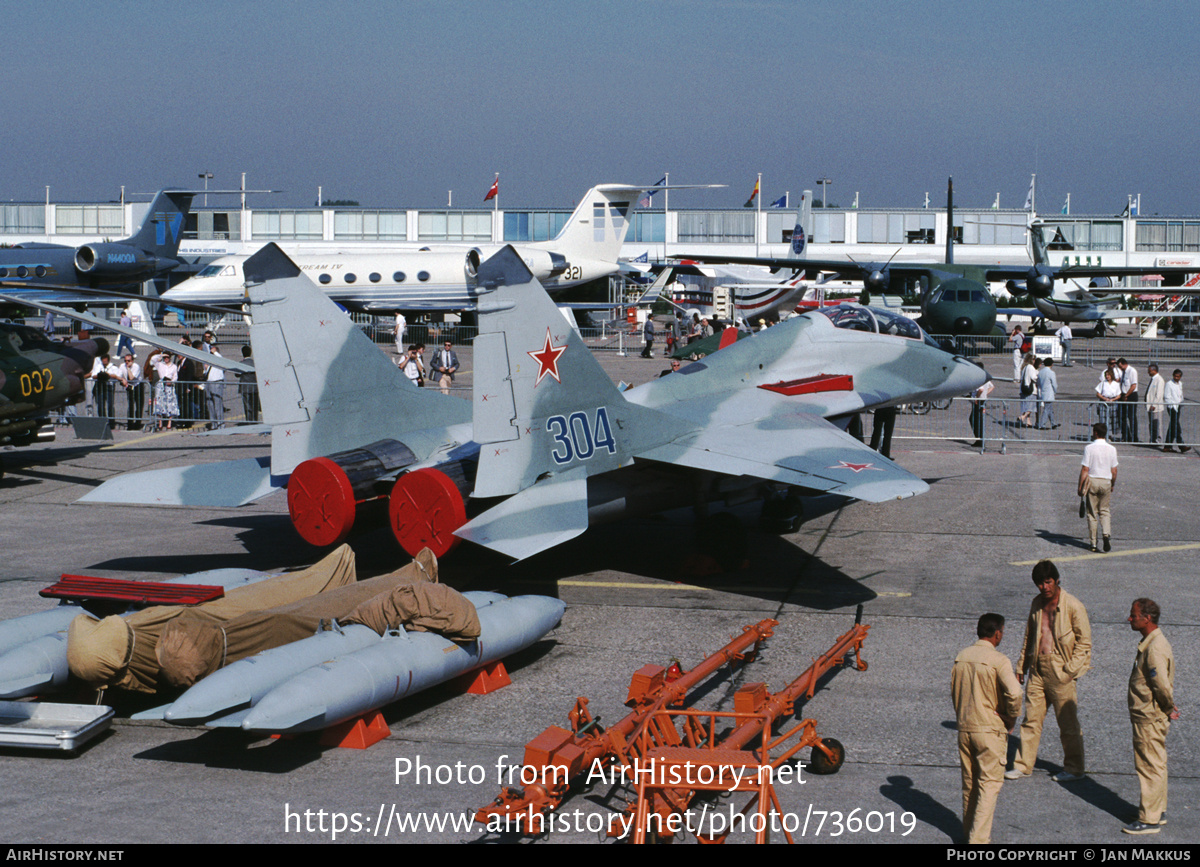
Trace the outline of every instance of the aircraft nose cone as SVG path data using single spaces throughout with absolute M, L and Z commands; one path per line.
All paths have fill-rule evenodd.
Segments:
M 985 382 L 988 378 L 987 372 L 981 365 L 962 356 L 954 356 L 954 365 L 949 372 L 947 383 L 948 387 L 953 389 L 954 394 L 964 394 L 973 391 Z

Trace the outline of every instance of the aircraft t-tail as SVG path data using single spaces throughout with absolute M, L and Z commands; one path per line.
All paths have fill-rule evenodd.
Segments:
M 890 312 L 842 306 L 793 318 L 671 375 L 623 393 L 618 390 L 513 249 L 505 248 L 479 267 L 480 300 L 473 403 L 412 387 L 384 354 L 325 297 L 274 244 L 247 260 L 253 343 L 264 417 L 273 427 L 271 463 L 251 461 L 141 472 L 106 482 L 83 501 L 239 505 L 287 484 L 290 516 L 304 539 L 324 546 L 345 538 L 362 512 L 386 508 L 392 532 L 410 554 L 428 546 L 440 557 L 463 538 L 520 560 L 562 543 L 596 522 L 661 510 L 673 503 L 737 501 L 795 490 L 880 501 L 922 493 L 928 485 L 843 432 L 852 414 L 876 407 L 968 393 L 987 378 L 981 367 L 937 347 L 911 321 Z
M 12 248 L 0 250 L 0 285 L 17 294 L 36 289 L 38 297 L 53 297 L 59 300 L 91 300 L 93 296 L 81 294 L 72 290 L 109 289 L 132 286 L 156 277 L 178 266 L 178 247 L 194 193 L 189 191 L 163 190 L 156 194 L 138 231 L 128 238 L 111 242 L 95 242 L 75 247 L 43 243 L 20 244 Z
M 294 258 L 302 273 L 335 301 L 349 308 L 368 312 L 421 311 L 473 311 L 478 297 L 477 271 L 481 263 L 500 249 L 494 244 L 469 245 L 445 243 L 382 252 L 301 254 Z M 617 273 L 619 253 L 629 225 L 631 205 L 643 188 L 620 184 L 603 184 L 590 188 L 553 240 L 517 244 L 519 255 L 550 293 Z M 237 304 L 244 298 L 246 256 L 224 256 L 210 263 L 199 274 L 166 291 L 162 297 L 168 303 Z

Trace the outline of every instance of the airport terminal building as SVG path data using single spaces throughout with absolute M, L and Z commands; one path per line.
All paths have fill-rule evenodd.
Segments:
M 295 208 L 205 207 L 196 197 L 179 252 L 186 264 L 171 274 L 171 284 L 190 276 L 217 256 L 251 253 L 270 240 L 295 253 L 415 247 L 445 243 L 484 244 L 541 241 L 553 238 L 570 218 L 571 208 L 519 209 L 444 209 L 329 207 Z M 693 254 L 786 257 L 797 218 L 792 209 L 666 209 L 633 210 L 621 257 L 653 261 Z M 1034 215 L 1044 226 L 1052 265 L 1077 264 L 1200 267 L 1200 217 L 1081 215 Z M 903 208 L 887 209 L 813 208 L 807 254 L 815 258 L 853 258 L 858 261 L 943 260 L 948 232 L 946 209 Z M 0 243 L 11 245 L 34 242 L 74 245 L 127 236 L 139 226 L 148 204 L 48 202 L 0 204 Z M 957 207 L 954 213 L 955 262 L 977 264 L 1028 263 L 1026 224 L 1032 214 L 1025 210 Z

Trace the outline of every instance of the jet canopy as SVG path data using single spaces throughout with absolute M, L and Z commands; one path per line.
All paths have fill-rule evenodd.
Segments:
M 936 345 L 914 321 L 904 316 L 888 310 L 854 304 L 842 304 L 836 306 L 819 308 L 818 312 L 828 317 L 837 328 L 904 337 Z

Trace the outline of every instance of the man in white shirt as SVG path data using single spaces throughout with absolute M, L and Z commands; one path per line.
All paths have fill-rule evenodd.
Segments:
M 145 398 L 144 377 L 141 366 L 137 364 L 133 352 L 125 352 L 123 364 L 119 365 L 119 381 L 125 390 L 127 403 L 127 430 L 139 430 L 142 426 L 143 406 Z
M 1073 366 L 1070 355 L 1073 336 L 1069 323 L 1064 323 L 1056 333 L 1063 351 L 1062 364 L 1063 367 L 1069 367 Z
M 1078 485 L 1078 495 L 1086 498 L 1086 515 L 1092 552 L 1098 551 L 1097 530 L 1099 526 L 1103 539 L 1103 551 L 1111 552 L 1111 532 L 1110 503 L 1118 472 L 1118 460 L 1116 450 L 1106 439 L 1108 431 L 1104 423 L 1093 424 L 1092 441 L 1084 450 Z
M 1120 409 L 1121 429 L 1121 437 L 1123 442 L 1138 442 L 1138 418 L 1136 405 L 1138 396 L 1138 376 L 1136 368 L 1129 364 L 1124 357 L 1118 359 L 1118 366 L 1120 373 L 1120 386 L 1122 394 L 1122 405 Z
M 1179 444 L 1179 452 L 1186 452 L 1190 450 L 1189 446 L 1182 445 L 1180 418 L 1180 411 L 1183 400 L 1182 373 L 1181 369 L 1175 369 L 1172 374 L 1172 380 L 1164 385 L 1164 403 L 1168 416 L 1168 424 L 1163 452 L 1171 452 L 1175 450 L 1171 443 Z
M 394 341 L 398 356 L 404 357 L 404 339 L 406 328 L 406 319 L 404 315 L 399 312 L 395 314 L 394 333 Z
M 205 392 L 209 418 L 209 429 L 214 430 L 224 428 L 224 398 L 225 370 L 215 365 L 207 365 L 206 375 Z M 208 350 L 213 356 L 221 357 L 214 340 L 209 346 Z

